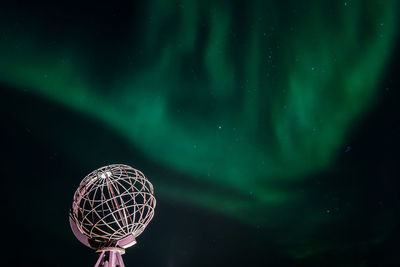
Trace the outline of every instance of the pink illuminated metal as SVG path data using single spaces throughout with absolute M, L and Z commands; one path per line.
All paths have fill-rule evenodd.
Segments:
M 109 267 L 120 266 L 124 266 L 121 255 L 125 253 L 125 249 L 137 243 L 136 239 L 144 230 L 153 217 L 156 204 L 156 200 L 154 196 L 154 190 L 152 185 L 141 172 L 127 165 L 116 164 L 103 167 L 94 171 L 85 177 L 80 184 L 74 195 L 73 202 L 69 217 L 71 229 L 80 242 L 101 254 L 95 266 L 104 266 Z

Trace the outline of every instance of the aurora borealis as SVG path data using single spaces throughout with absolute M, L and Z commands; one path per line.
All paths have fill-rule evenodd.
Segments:
M 321 182 L 324 173 L 332 176 L 337 168 L 340 155 L 351 149 L 348 139 L 379 101 L 378 90 L 396 45 L 398 26 L 398 1 L 363 1 L 159 1 L 131 4 L 87 4 L 82 6 L 72 3 L 47 3 L 45 8 L 29 2 L 23 9 L 12 4 L 0 10 L 0 83 L 21 94 L 28 94 L 95 121 L 119 136 L 124 147 L 132 147 L 132 159 L 141 157 L 179 176 L 167 177 L 156 170 L 143 170 L 146 176 L 150 171 L 158 196 L 162 199 L 211 211 L 249 226 L 277 229 L 295 217 L 301 229 L 284 229 L 292 235 L 294 246 L 315 241 L 298 242 L 307 233 L 326 233 L 327 213 L 338 211 L 336 206 L 326 207 L 315 201 L 315 193 L 301 187 L 316 177 Z M 66 134 L 58 132 L 62 138 L 48 136 L 45 129 L 38 129 L 37 135 L 43 135 L 82 166 L 101 155 L 83 145 L 80 152 Z M 316 241 L 316 245 L 311 245 L 290 251 L 294 257 L 305 258 L 328 245 Z M 337 214 L 337 221 L 343 224 L 359 206 L 355 204 Z M 117 149 L 105 137 L 99 146 L 113 150 L 113 155 L 118 155 Z M 138 168 L 134 162 L 123 162 Z

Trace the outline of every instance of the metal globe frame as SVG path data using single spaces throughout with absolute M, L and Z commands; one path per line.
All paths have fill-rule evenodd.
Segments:
M 153 217 L 156 204 L 153 186 L 143 174 L 143 173 L 127 165 L 119 164 L 114 164 L 97 169 L 86 176 L 81 182 L 73 197 L 73 202 L 69 217 L 71 229 L 80 242 L 100 253 L 100 257 L 95 266 L 105 266 L 109 267 L 118 266 L 124 266 L 121 255 L 125 253 L 125 249 L 137 243 L 136 239 L 144 230 Z

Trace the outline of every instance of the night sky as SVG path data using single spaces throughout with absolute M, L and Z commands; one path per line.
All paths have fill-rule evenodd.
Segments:
M 6 245 L 4 266 L 94 266 L 98 255 L 78 242 L 69 226 L 68 215 L 73 195 L 81 180 L 90 172 L 102 166 L 116 163 L 127 164 L 142 171 L 153 184 L 157 201 L 155 216 L 134 247 L 128 249 L 123 258 L 127 266 L 400 266 L 400 188 L 399 173 L 400 145 L 399 18 L 400 3 L 394 0 L 286 1 L 173 1 L 151 0 L 139 2 L 125 1 L 94 2 L 52 1 L 0 1 L 0 80 L 2 160 L 2 243 Z

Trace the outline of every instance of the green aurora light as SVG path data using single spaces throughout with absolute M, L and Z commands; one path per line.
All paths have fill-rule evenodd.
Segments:
M 243 3 L 196 1 L 148 1 L 129 26 L 129 31 L 117 32 L 112 37 L 104 36 L 85 27 L 72 26 L 56 31 L 39 18 L 28 17 L 25 21 L 10 28 L 11 15 L 0 11 L 0 82 L 18 88 L 28 88 L 40 96 L 97 119 L 115 130 L 151 159 L 187 175 L 187 179 L 200 179 L 209 185 L 226 188 L 247 197 L 237 197 L 203 188 L 190 187 L 182 189 L 178 183 L 171 186 L 167 177 L 157 180 L 157 191 L 161 196 L 202 206 L 257 224 L 266 224 L 272 219 L 264 215 L 283 204 L 301 200 L 304 194 L 282 185 L 303 179 L 315 173 L 328 169 L 343 146 L 343 141 L 357 119 L 373 104 L 377 85 L 394 45 L 396 28 L 396 1 L 315 1 L 306 4 L 289 0 L 286 6 L 276 1 L 255 1 Z

